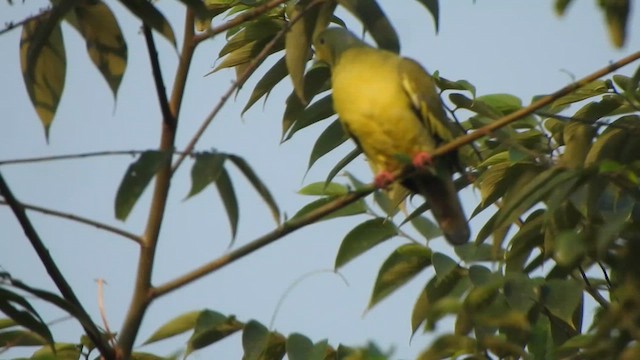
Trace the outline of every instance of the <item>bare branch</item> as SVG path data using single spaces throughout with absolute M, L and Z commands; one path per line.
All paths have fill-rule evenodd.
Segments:
M 174 115 L 170 110 L 163 78 L 160 67 L 157 50 L 151 29 L 147 24 L 143 24 L 143 31 L 151 65 L 153 77 L 156 89 L 156 91 L 165 125 L 172 127 L 175 131 L 176 123 L 176 119 Z
M 16 199 L 4 179 L 0 172 L 0 193 L 5 199 L 21 226 L 27 238 L 36 252 L 50 277 L 56 285 L 63 297 L 69 302 L 76 307 L 83 319 L 79 319 L 87 335 L 100 351 L 106 359 L 115 359 L 114 351 L 104 339 L 100 336 L 100 332 L 76 296 L 73 290 L 57 266 L 28 217 L 25 211 L 25 207 Z
M 140 237 L 134 234 L 107 224 L 69 213 L 59 211 L 25 203 L 20 204 L 26 209 L 49 215 L 67 219 L 91 226 L 116 234 L 134 241 L 141 245 L 141 241 Z M 9 205 L 7 201 L 0 200 L 0 204 L 5 205 Z
M 41 9 L 39 13 L 35 15 L 30 16 L 20 21 L 16 22 L 9 22 L 5 23 L 5 27 L 0 30 L 0 36 L 12 30 L 22 26 L 30 21 L 38 19 L 47 15 L 52 11 L 52 7 L 48 5 L 48 7 Z

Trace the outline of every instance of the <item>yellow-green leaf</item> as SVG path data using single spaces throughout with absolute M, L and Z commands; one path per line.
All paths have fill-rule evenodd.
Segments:
M 158 32 L 169 41 L 175 47 L 177 47 L 174 33 L 170 25 L 163 15 L 152 3 L 147 0 L 122 0 L 121 3 L 126 7 L 135 15 L 147 25 Z
M 349 136 L 345 132 L 343 127 L 339 120 L 335 120 L 323 131 L 316 141 L 311 152 L 307 169 L 310 169 L 316 161 L 348 140 Z
M 197 154 L 191 171 L 192 185 L 187 198 L 194 196 L 200 192 L 208 185 L 216 181 L 223 169 L 224 163 L 227 158 L 227 154 L 217 153 L 208 153 Z
M 400 52 L 400 43 L 396 32 L 388 19 L 380 7 L 376 0 L 338 0 L 338 3 L 349 11 L 361 21 L 380 47 L 396 53 Z
M 379 244 L 398 234 L 398 230 L 391 221 L 383 218 L 375 218 L 366 221 L 358 225 L 349 232 L 345 237 L 342 242 L 335 261 L 335 268 L 337 269 L 343 266 L 358 256 Z
M 120 220 L 125 220 L 148 184 L 162 166 L 167 165 L 171 157 L 170 153 L 162 151 L 145 151 L 136 161 L 129 166 L 122 181 L 121 182 L 116 195 L 115 204 L 115 217 Z
M 192 329 L 196 326 L 196 322 L 202 311 L 193 311 L 178 316 L 163 325 L 154 332 L 143 344 L 148 344 L 181 334 Z
M 220 173 L 215 182 L 218 191 L 222 200 L 230 223 L 232 237 L 231 246 L 235 240 L 239 217 L 239 208 L 234 188 L 227 171 L 223 168 Z
M 24 24 L 20 44 L 20 57 L 23 76 L 28 94 L 45 129 L 45 135 L 48 140 L 49 130 L 61 98 L 64 87 L 66 71 L 66 56 L 61 28 L 59 24 L 55 25 L 50 32 L 39 42 L 35 36 L 42 32 L 42 27 L 48 26 L 47 15 L 29 21 Z
M 420 244 L 406 244 L 397 248 L 385 261 L 379 271 L 368 308 L 371 308 L 413 278 L 424 269 L 431 265 L 431 259 L 432 253 L 430 249 Z
M 85 39 L 88 53 L 91 59 L 106 80 L 115 96 L 119 87 L 125 71 L 127 62 L 127 46 L 123 37 L 121 30 L 115 17 L 107 5 L 101 1 L 97 2 L 84 2 L 75 8 L 75 12 L 78 25 L 78 29 Z
M 312 1 L 306 0 L 288 3 L 287 10 L 289 19 L 295 19 L 301 16 L 296 22 L 292 24 L 285 36 L 286 63 L 294 88 L 294 92 L 304 104 L 306 101 L 304 89 L 304 75 L 307 61 L 310 57 L 311 43 L 314 30 L 320 7 L 314 4 L 313 8 L 308 8 Z

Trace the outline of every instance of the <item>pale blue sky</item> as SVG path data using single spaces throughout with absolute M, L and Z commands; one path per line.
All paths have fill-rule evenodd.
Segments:
M 551 92 L 571 82 L 570 74 L 581 77 L 640 48 L 638 9 L 633 8 L 627 46 L 620 51 L 611 45 L 595 1 L 576 1 L 563 19 L 554 15 L 551 1 L 502 0 L 442 1 L 440 33 L 435 36 L 430 15 L 415 1 L 380 1 L 401 37 L 402 52 L 451 80 L 466 79 L 475 85 L 479 94 L 512 93 L 528 103 L 533 95 Z M 0 160 L 104 150 L 150 149 L 158 145 L 160 115 L 139 23 L 116 2 L 107 2 L 116 12 L 129 47 L 129 65 L 115 105 L 109 88 L 88 59 L 82 39 L 70 26 L 63 26 L 68 61 L 65 91 L 48 142 L 25 92 L 18 61 L 19 30 L 0 36 L 0 122 Z M 403 240 L 397 238 L 381 245 L 346 266 L 341 272 L 348 282 L 348 286 L 336 275 L 325 272 L 307 278 L 287 295 L 272 327 L 285 335 L 298 331 L 317 341 L 328 337 L 331 344 L 363 345 L 371 339 L 383 347 L 396 346 L 395 358 L 412 358 L 423 350 L 433 336 L 418 334 L 409 345 L 411 309 L 418 294 L 432 274 L 426 272 L 363 316 L 379 266 Z M 156 302 L 148 311 L 139 336 L 139 344 L 161 324 L 184 311 L 207 308 L 236 316 L 243 321 L 255 318 L 268 326 L 275 307 L 289 285 L 306 274 L 331 268 L 342 237 L 366 217 L 351 217 L 310 226 Z M 241 118 L 240 114 L 258 75 L 224 109 L 198 144 L 198 150 L 216 149 L 244 156 L 268 186 L 288 216 L 313 199 L 295 194 L 306 183 L 323 180 L 334 163 L 352 147 L 344 145 L 337 153 L 320 160 L 303 179 L 312 144 L 326 125 L 317 125 L 298 133 L 290 142 L 279 144 L 284 99 L 292 89 L 287 81 L 277 87 L 264 106 L 257 104 Z M 107 280 L 104 298 L 110 328 L 119 329 L 130 299 L 138 247 L 129 241 L 77 223 L 32 213 L 31 220 L 89 312 L 98 320 L 96 278 Z M 26 202 L 82 215 L 141 233 L 150 197 L 147 191 L 124 224 L 114 219 L 113 200 L 120 181 L 132 157 L 113 157 L 0 167 L 17 197 Z M 189 162 L 174 177 L 166 220 L 163 226 L 154 275 L 155 284 L 169 280 L 228 251 L 230 234 L 227 219 L 212 187 L 188 201 L 183 201 L 189 189 Z M 183 147 L 230 84 L 235 72 L 227 69 L 207 77 L 223 41 L 222 36 L 199 48 L 192 66 L 178 133 L 178 149 Z M 28 284 L 49 289 L 54 288 L 8 208 L 0 206 L 0 267 Z M 244 244 L 275 227 L 268 211 L 242 178 L 232 171 L 240 199 L 240 226 L 236 244 Z M 191 358 L 204 359 L 213 354 L 222 359 L 238 359 L 242 350 L 238 333 Z M 17 2 L 15 6 L 1 5 L 0 23 L 18 20 L 46 2 Z M 174 50 L 162 38 L 157 38 L 168 89 L 177 60 Z M 157 3 L 171 21 L 179 40 L 182 27 L 182 8 L 167 0 Z M 72 320 L 53 326 L 57 341 L 76 342 L 80 329 Z M 141 350 L 168 354 L 183 345 L 185 338 Z M 372 178 L 363 160 L 358 160 L 348 168 L 363 180 Z M 465 191 L 463 198 L 469 215 L 479 198 L 477 192 Z M 62 316 L 61 311 L 42 305 L 42 314 L 48 321 Z M 443 239 L 430 243 L 437 250 L 448 251 Z M 475 233 L 483 220 L 475 218 L 471 223 Z M 631 75 L 636 66 L 631 65 L 620 72 Z M 0 356 L 17 356 L 24 352 L 13 350 Z

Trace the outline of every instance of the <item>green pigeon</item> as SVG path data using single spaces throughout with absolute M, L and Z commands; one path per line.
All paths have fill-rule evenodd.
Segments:
M 317 60 L 328 64 L 331 69 L 331 77 L 334 108 L 343 126 L 365 154 L 376 176 L 374 182 L 379 188 L 385 188 L 394 181 L 392 174 L 406 166 L 404 159 L 409 158 L 418 171 L 413 175 L 402 181 L 402 186 L 411 192 L 423 195 L 430 204 L 432 212 L 447 240 L 454 245 L 466 244 L 470 236 L 470 230 L 451 176 L 459 164 L 456 152 L 433 160 L 429 154 L 441 144 L 452 140 L 458 131 L 452 121 L 447 117 L 433 80 L 429 73 L 414 60 L 402 57 L 392 52 L 372 47 L 344 28 L 328 28 L 317 34 L 313 43 Z

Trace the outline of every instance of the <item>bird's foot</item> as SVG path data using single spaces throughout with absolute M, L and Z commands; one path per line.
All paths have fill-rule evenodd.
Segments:
M 385 171 L 382 171 L 375 176 L 374 181 L 375 186 L 379 189 L 383 189 L 389 186 L 395 180 L 393 175 L 389 172 Z
M 413 166 L 418 169 L 421 169 L 428 165 L 432 164 L 433 160 L 432 156 L 427 152 L 423 151 L 418 153 L 413 157 L 412 162 Z

